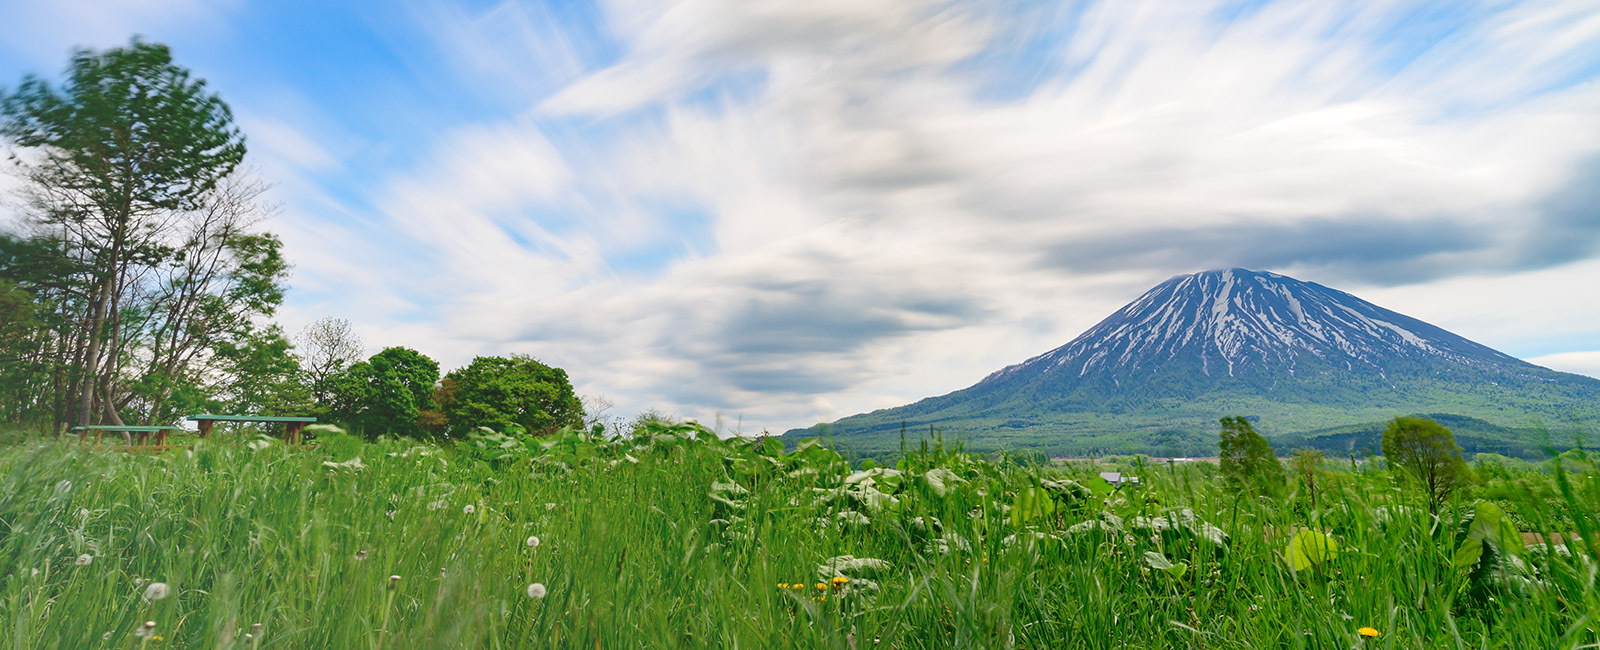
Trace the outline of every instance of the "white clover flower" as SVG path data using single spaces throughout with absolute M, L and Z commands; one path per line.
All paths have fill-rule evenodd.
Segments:
M 145 588 L 143 596 L 145 601 L 156 601 L 161 600 L 167 597 L 169 593 L 169 589 L 167 583 L 157 582 L 152 582 Z
M 93 559 L 93 556 L 89 554 L 82 554 L 76 558 L 75 564 L 78 566 L 86 566 L 92 563 Z
M 537 548 L 541 543 L 540 539 L 536 536 L 529 536 L 525 541 L 526 546 L 530 548 Z
M 547 594 L 547 589 L 542 583 L 532 583 L 527 587 L 526 592 L 528 596 L 533 599 L 543 599 Z
M 153 636 L 156 623 L 153 621 L 147 621 L 145 624 L 135 631 L 135 636 L 139 638 L 147 638 Z
M 472 504 L 468 504 L 463 507 L 463 513 L 467 515 L 471 515 L 475 513 L 476 507 Z

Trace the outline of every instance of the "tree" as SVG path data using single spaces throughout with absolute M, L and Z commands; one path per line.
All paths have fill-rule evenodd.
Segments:
M 331 396 L 331 380 L 342 371 L 360 360 L 364 347 L 348 320 L 329 317 L 325 317 L 305 326 L 296 337 L 302 369 L 307 378 L 312 396 L 318 404 L 326 404 Z
M 584 423 L 584 409 L 573 389 L 564 370 L 546 365 L 530 356 L 514 355 L 510 357 L 477 357 L 468 366 L 453 371 L 444 378 L 440 405 L 452 433 L 459 435 L 481 425 L 501 431 L 515 425 L 532 434 L 545 434 L 561 427 L 581 427 Z
M 1225 417 L 1221 419 L 1220 450 L 1220 470 L 1230 490 L 1241 493 L 1272 494 L 1284 484 L 1284 470 L 1265 438 L 1255 431 L 1249 421 L 1242 417 Z
M 1438 507 L 1461 483 L 1465 475 L 1465 466 L 1460 449 L 1449 429 L 1431 419 L 1419 417 L 1397 417 L 1386 425 L 1382 438 L 1382 452 L 1400 482 L 1414 484 L 1428 501 L 1430 513 L 1437 514 Z
M 1289 461 L 1289 465 L 1299 479 L 1312 503 L 1313 512 L 1317 510 L 1317 500 L 1318 480 L 1323 473 L 1324 454 L 1319 450 L 1311 449 L 1301 449 L 1294 452 Z
M 433 407 L 432 395 L 439 380 L 438 363 L 414 350 L 402 347 L 390 347 L 374 355 L 370 359 L 356 363 L 335 377 L 331 383 L 334 406 L 333 415 L 371 437 L 385 433 L 420 438 L 426 433 L 420 421 L 424 411 Z
M 241 186 L 218 192 L 245 156 L 245 143 L 226 104 L 173 60 L 167 47 L 134 39 L 126 48 L 75 52 L 60 90 L 31 75 L 0 101 L 0 133 L 17 149 L 10 157 L 20 174 L 32 225 L 51 244 L 68 271 L 51 306 L 64 314 L 53 337 L 54 367 L 68 374 L 59 383 L 72 403 L 71 421 L 86 425 L 98 417 L 121 424 L 123 411 L 143 400 L 143 418 L 165 418 L 162 406 L 190 362 L 209 349 L 212 317 L 261 315 L 282 301 L 278 283 L 284 271 L 275 238 L 243 234 L 244 213 L 258 193 Z M 266 284 L 218 289 L 191 273 L 211 274 L 210 279 L 250 276 Z M 192 218 L 199 216 L 215 227 L 196 231 Z M 221 325 L 239 335 L 238 318 Z M 130 390 L 131 383 L 156 392 L 154 396 Z M 200 262 L 186 259 L 187 253 L 203 251 Z M 148 360 L 141 372 L 126 367 Z

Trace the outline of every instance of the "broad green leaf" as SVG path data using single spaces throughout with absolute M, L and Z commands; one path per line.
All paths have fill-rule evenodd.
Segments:
M 1153 569 L 1161 571 L 1175 579 L 1180 578 L 1184 575 L 1188 567 L 1185 563 L 1172 563 L 1167 557 L 1160 553 L 1152 551 L 1148 551 L 1144 553 L 1144 561 L 1146 565 Z
M 931 469 L 924 474 L 923 478 L 929 488 L 935 495 L 943 497 L 959 483 L 964 481 L 952 471 L 943 467 Z
M 1337 542 L 1319 531 L 1306 529 L 1296 533 L 1285 549 L 1285 557 L 1291 569 L 1297 572 L 1320 565 L 1337 557 L 1339 550 Z

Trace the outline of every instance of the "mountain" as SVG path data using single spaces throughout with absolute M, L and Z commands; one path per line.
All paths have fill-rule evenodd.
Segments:
M 1600 420 L 1600 380 L 1542 368 L 1338 290 L 1273 273 L 1235 268 L 1184 275 L 1164 281 L 1064 346 L 995 372 L 964 390 L 789 433 L 796 435 L 830 434 L 843 446 L 868 454 L 897 450 L 903 430 L 913 439 L 933 429 L 974 448 L 1068 454 L 1141 451 L 1169 455 L 1213 455 L 1218 417 L 1247 415 L 1270 437 L 1345 452 L 1370 443 L 1371 437 L 1340 434 L 1370 428 L 1396 415 L 1431 414 L 1469 425 L 1456 433 L 1468 450 L 1531 455 L 1549 434 L 1558 446 L 1571 446 L 1574 432 L 1591 431 Z

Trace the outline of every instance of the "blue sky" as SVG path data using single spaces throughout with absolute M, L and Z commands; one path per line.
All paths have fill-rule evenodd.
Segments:
M 1526 359 L 1599 376 L 1600 368 L 1600 7 L 1591 1 L 939 2 L 920 0 L 613 0 L 606 2 L 228 2 L 71 0 L 0 5 L 0 85 L 31 73 L 58 76 L 73 46 L 111 47 L 137 34 L 163 43 L 228 101 L 249 138 L 254 173 L 271 183 L 280 211 L 267 227 L 283 235 L 296 271 L 280 320 L 290 332 L 323 315 L 351 319 L 370 348 L 407 344 L 455 366 L 478 354 L 529 353 L 567 369 L 583 394 L 607 396 L 619 416 L 651 408 L 747 431 L 780 430 L 961 389 L 993 370 L 1062 344 L 1150 286 L 1174 274 L 1227 266 L 1263 268 L 1338 287 Z

